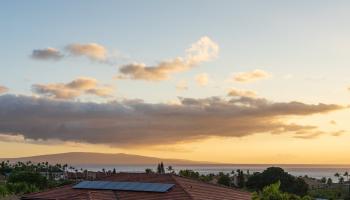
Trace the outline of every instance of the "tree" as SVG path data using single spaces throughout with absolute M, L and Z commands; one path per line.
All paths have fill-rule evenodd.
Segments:
M 332 185 L 333 182 L 331 178 L 328 178 L 327 180 L 327 184 L 328 186 Z
M 167 169 L 168 172 L 170 173 L 174 173 L 174 170 L 172 166 L 168 166 Z
M 194 179 L 199 179 L 200 176 L 198 172 L 193 172 L 195 171 L 191 170 L 185 169 L 187 170 L 180 170 L 179 173 L 180 176 L 186 177 Z
M 146 168 L 145 171 L 145 173 L 149 174 L 154 173 L 152 169 L 148 168 Z
M 265 187 L 280 181 L 280 189 L 284 192 L 295 194 L 301 196 L 302 196 L 306 195 L 308 190 L 308 186 L 306 182 L 301 178 L 296 178 L 286 172 L 281 168 L 277 167 L 270 167 L 265 170 L 261 173 L 255 173 L 251 176 L 249 178 L 246 184 L 247 187 L 256 191 L 261 190 Z
M 165 170 L 163 162 L 161 162 L 160 165 L 161 170 L 161 174 L 165 174 Z
M 157 169 L 157 173 L 160 174 L 164 174 L 165 172 L 164 166 L 162 161 L 159 165 L 158 163 Z
M 347 177 L 347 181 L 349 181 L 349 173 L 346 171 L 343 176 L 346 176 Z
M 283 192 L 280 189 L 281 184 L 279 181 L 275 183 L 268 186 L 264 187 L 262 191 L 253 193 L 252 198 L 254 200 L 310 200 L 312 199 L 308 196 L 303 196 L 305 197 L 301 198 L 299 196 Z
M 327 182 L 327 178 L 326 177 L 322 177 L 321 180 L 322 183 L 326 183 Z
M 340 174 L 338 172 L 333 175 L 338 178 L 340 177 Z
M 112 174 L 116 174 L 116 169 L 114 167 Z
M 230 186 L 231 184 L 231 180 L 229 176 L 229 174 L 225 174 L 222 172 L 219 173 L 218 184 L 219 184 L 227 186 Z
M 245 186 L 245 181 L 244 174 L 242 170 L 237 170 L 238 175 L 237 176 L 237 187 L 242 188 Z
M 340 176 L 339 178 L 339 182 L 340 184 L 344 184 L 344 177 Z
M 43 176 L 36 172 L 24 171 L 16 171 L 12 173 L 11 174 L 8 179 L 8 182 L 11 183 L 26 183 L 29 185 L 33 185 L 41 189 L 45 188 L 47 186 L 48 182 L 47 178 Z

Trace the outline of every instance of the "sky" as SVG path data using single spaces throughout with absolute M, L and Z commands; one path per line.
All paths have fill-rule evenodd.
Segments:
M 230 163 L 349 164 L 350 114 L 348 107 L 350 98 L 350 25 L 350 1 L 272 1 L 236 1 L 222 0 L 162 1 L 158 0 L 144 1 L 44 1 L 15 1 L 2 1 L 0 9 L 0 157 L 16 157 L 76 151 L 83 152 L 126 153 L 161 157 Z

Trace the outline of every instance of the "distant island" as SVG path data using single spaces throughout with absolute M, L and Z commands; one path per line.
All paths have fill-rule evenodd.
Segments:
M 10 158 L 0 158 L 0 161 L 8 160 L 11 162 L 25 162 L 30 161 L 34 163 L 48 162 L 52 164 L 61 163 L 66 163 L 70 165 L 154 165 L 154 163 L 164 162 L 170 165 L 178 165 L 213 164 L 219 164 L 221 163 L 216 163 L 204 161 L 195 161 L 180 159 L 170 159 L 153 157 L 136 155 L 130 154 L 119 153 L 115 154 L 99 153 L 83 152 L 67 152 L 69 153 L 64 153 L 44 155 L 32 156 L 28 157 Z

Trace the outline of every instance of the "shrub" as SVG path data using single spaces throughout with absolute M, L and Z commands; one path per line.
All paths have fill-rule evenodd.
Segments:
M 37 187 L 38 188 L 42 189 L 46 188 L 48 184 L 48 180 L 43 176 L 38 173 L 29 171 L 16 171 L 12 173 L 11 174 L 8 179 L 8 183 L 26 183 L 29 185 L 33 185 Z

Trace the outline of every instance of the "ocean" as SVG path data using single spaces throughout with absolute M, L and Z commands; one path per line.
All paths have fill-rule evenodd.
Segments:
M 345 170 L 346 171 L 350 172 L 350 165 L 278 165 L 256 164 L 235 164 L 231 165 L 227 164 L 228 165 L 172 165 L 173 169 L 177 172 L 182 169 L 189 169 L 200 173 L 201 174 L 208 174 L 213 173 L 215 174 L 220 172 L 229 173 L 233 170 L 242 169 L 246 174 L 249 169 L 249 173 L 261 172 L 265 169 L 272 166 L 281 167 L 287 172 L 295 176 L 307 176 L 320 179 L 320 178 L 324 177 L 333 179 L 333 181 L 337 181 L 337 178 L 333 176 L 336 173 L 344 174 Z M 75 166 L 79 169 L 81 168 L 93 171 L 100 171 L 104 168 L 106 171 L 116 169 L 117 172 L 144 172 L 146 168 L 156 170 L 156 165 L 108 165 L 104 166 L 100 165 L 90 165 L 86 166 L 82 165 L 83 166 Z M 167 165 L 164 166 L 167 167 Z

